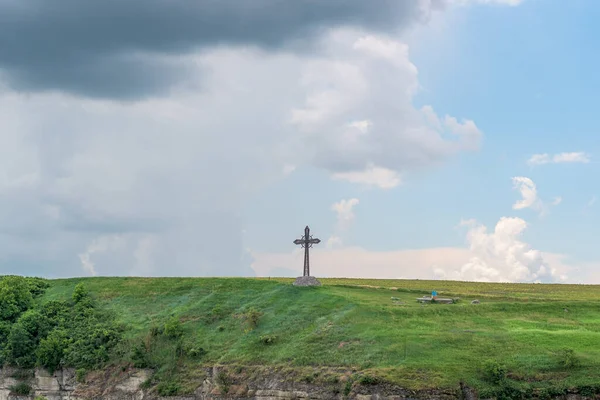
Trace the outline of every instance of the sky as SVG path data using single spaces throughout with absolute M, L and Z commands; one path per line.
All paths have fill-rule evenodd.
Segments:
M 175 1 L 145 0 L 86 2 L 75 0 L 0 0 L 0 273 L 50 277 L 103 276 L 301 276 L 303 251 L 293 244 L 308 224 L 321 242 L 311 250 L 311 272 L 318 277 L 386 278 L 521 282 L 600 283 L 600 259 L 594 239 L 600 235 L 599 186 L 594 177 L 599 175 L 596 106 L 600 83 L 599 2 L 591 0 L 331 0 Z

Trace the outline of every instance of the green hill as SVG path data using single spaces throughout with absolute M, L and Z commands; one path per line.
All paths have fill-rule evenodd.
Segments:
M 294 288 L 289 279 L 116 278 L 88 278 L 45 281 L 50 285 L 34 285 L 34 299 L 27 311 L 14 318 L 5 318 L 4 335 L 0 324 L 0 348 L 5 363 L 13 363 L 14 344 L 7 344 L 12 328 L 19 324 L 30 330 L 22 318 L 33 309 L 49 316 L 48 329 L 36 328 L 38 337 L 32 346 L 45 346 L 50 350 L 29 352 L 37 355 L 36 364 L 45 365 L 42 355 L 58 366 L 71 366 L 86 370 L 131 364 L 157 371 L 148 385 L 158 385 L 163 393 L 184 393 L 196 386 L 203 373 L 202 366 L 231 365 L 233 369 L 253 366 L 255 371 L 286 368 L 294 379 L 337 385 L 341 371 L 349 371 L 351 384 L 394 383 L 410 389 L 457 388 L 460 381 L 489 393 L 506 390 L 559 392 L 567 387 L 595 393 L 600 386 L 600 285 L 494 284 L 434 281 L 323 279 L 323 288 Z M 419 304 L 415 298 L 429 294 L 435 289 L 440 297 L 461 298 L 456 304 Z M 70 307 L 61 318 L 54 317 L 48 305 Z M 89 304 L 72 296 L 79 283 L 86 289 L 79 294 L 90 297 Z M 349 383 L 339 383 L 342 392 Z M 479 299 L 481 304 L 471 304 L 472 299 Z M 3 297 L 0 285 L 0 307 Z

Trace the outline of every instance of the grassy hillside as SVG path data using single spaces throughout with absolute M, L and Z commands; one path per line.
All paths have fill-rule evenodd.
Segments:
M 600 286 L 500 284 L 424 281 L 325 279 L 321 288 L 295 288 L 285 279 L 103 278 L 50 280 L 50 287 L 36 301 L 41 304 L 54 300 L 69 300 L 77 283 L 83 283 L 99 304 L 111 311 L 124 326 L 123 339 L 113 352 L 110 364 L 134 363 L 156 368 L 155 384 L 168 382 L 173 392 L 183 391 L 202 375 L 200 366 L 217 364 L 277 366 L 295 367 L 299 379 L 312 380 L 311 373 L 316 368 L 342 367 L 355 370 L 357 378 L 367 383 L 382 379 L 413 389 L 456 387 L 460 381 L 487 391 L 509 386 L 514 389 L 540 388 L 549 392 L 567 387 L 596 390 L 600 379 Z M 434 288 L 440 296 L 461 297 L 457 304 L 418 304 L 414 298 L 430 293 Z M 476 297 L 482 304 L 470 304 Z

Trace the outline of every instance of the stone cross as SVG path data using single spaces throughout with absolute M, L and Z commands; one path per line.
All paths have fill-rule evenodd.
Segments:
M 320 239 L 316 238 L 312 238 L 312 235 L 310 235 L 310 229 L 307 225 L 304 232 L 305 232 L 303 237 L 294 241 L 294 244 L 300 245 L 305 249 L 304 260 L 304 269 L 303 276 L 310 276 L 309 252 L 309 248 L 316 244 L 320 243 Z

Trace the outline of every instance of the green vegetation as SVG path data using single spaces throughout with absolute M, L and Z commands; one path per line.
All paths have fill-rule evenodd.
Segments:
M 42 279 L 7 276 L 0 279 L 0 360 L 2 364 L 7 364 L 26 369 L 41 366 L 51 371 L 66 366 L 91 369 L 100 367 L 109 361 L 111 350 L 120 341 L 122 329 L 116 325 L 114 316 L 100 308 L 82 285 L 77 285 L 72 291 L 72 299 L 45 301 L 41 298 L 50 283 Z
M 574 388 L 586 393 L 600 393 L 600 313 L 600 287 L 588 285 L 498 284 L 433 281 L 322 279 L 324 286 L 316 288 L 296 288 L 286 279 L 104 278 L 74 279 L 46 281 L 6 277 L 0 281 L 0 351 L 6 363 L 20 365 L 42 365 L 53 369 L 65 365 L 81 369 L 83 380 L 87 371 L 103 366 L 151 368 L 156 372 L 144 386 L 153 387 L 161 396 L 192 392 L 204 376 L 204 366 L 221 365 L 228 366 L 216 378 L 222 392 L 226 394 L 238 373 L 236 369 L 258 370 L 258 365 L 275 372 L 284 367 L 292 370 L 299 381 L 329 385 L 335 393 L 349 394 L 356 385 L 368 386 L 388 381 L 411 389 L 457 388 L 459 381 L 478 389 L 481 395 L 511 398 L 530 395 L 553 396 Z M 415 299 L 434 290 L 442 297 L 461 298 L 454 304 L 419 304 Z M 482 304 L 470 304 L 473 299 L 480 299 Z
M 21 396 L 27 396 L 31 393 L 32 389 L 31 386 L 26 383 L 22 382 L 20 382 L 9 388 L 11 393 Z

